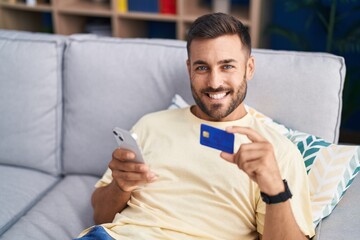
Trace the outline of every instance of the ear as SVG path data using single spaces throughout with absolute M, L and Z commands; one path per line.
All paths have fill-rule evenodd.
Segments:
M 248 60 L 247 61 L 246 75 L 247 81 L 252 79 L 254 75 L 255 69 L 255 60 L 253 56 L 250 56 Z

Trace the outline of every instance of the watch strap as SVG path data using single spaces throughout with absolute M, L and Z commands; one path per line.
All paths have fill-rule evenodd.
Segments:
M 287 201 L 289 199 L 292 197 L 292 194 L 289 188 L 286 180 L 284 179 L 283 181 L 285 189 L 285 191 L 278 194 L 274 196 L 270 196 L 265 193 L 261 192 L 261 197 L 263 201 L 267 204 L 275 204 Z

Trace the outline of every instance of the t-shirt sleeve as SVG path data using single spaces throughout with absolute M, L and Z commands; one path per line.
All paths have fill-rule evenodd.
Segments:
M 288 159 L 290 159 L 290 165 L 288 169 L 287 174 L 283 177 L 288 180 L 288 184 L 293 196 L 290 201 L 292 209 L 295 219 L 301 230 L 306 236 L 313 237 L 315 234 L 314 228 L 312 220 L 312 216 L 310 194 L 308 179 L 306 172 L 304 161 L 301 155 L 294 146 L 294 150 L 290 152 Z
M 103 187 L 104 187 L 111 183 L 112 179 L 113 179 L 112 177 L 112 173 L 111 169 L 108 168 L 100 180 L 99 179 L 95 185 L 96 188 Z
M 290 190 L 293 196 L 290 200 L 292 211 L 294 215 L 296 221 L 299 227 L 304 234 L 305 235 L 311 237 L 315 235 L 314 227 L 312 221 L 312 215 L 311 208 L 309 187 L 308 180 L 304 163 L 301 155 L 294 146 L 290 146 L 289 148 L 278 161 L 280 170 L 282 175 L 282 178 L 287 180 Z M 259 199 L 256 211 L 257 225 L 257 231 L 261 234 L 263 234 L 264 226 L 264 222 L 266 209 L 266 205 L 259 196 Z

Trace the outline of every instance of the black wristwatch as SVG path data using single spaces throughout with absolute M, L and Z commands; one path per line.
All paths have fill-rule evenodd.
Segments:
M 279 194 L 274 196 L 270 196 L 262 192 L 261 193 L 261 197 L 263 201 L 267 204 L 274 204 L 284 202 L 291 198 L 292 196 L 292 194 L 289 188 L 286 180 L 284 179 L 283 181 L 285 189 L 285 191 L 280 193 Z

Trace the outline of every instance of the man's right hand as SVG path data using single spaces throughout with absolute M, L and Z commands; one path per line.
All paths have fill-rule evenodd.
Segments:
M 109 167 L 112 171 L 113 182 L 114 181 L 121 191 L 126 192 L 131 192 L 143 184 L 155 181 L 157 178 L 156 174 L 150 170 L 146 164 L 137 162 L 135 160 L 135 154 L 131 151 L 124 149 L 118 148 L 114 150 L 112 155 L 112 159 L 109 164 Z
M 133 152 L 123 149 L 119 149 L 113 150 L 112 159 L 109 164 L 109 167 L 112 171 L 112 175 L 113 179 L 109 185 L 97 188 L 92 195 L 92 205 L 94 209 L 94 220 L 95 224 L 100 224 L 112 222 L 116 214 L 122 211 L 127 207 L 127 203 L 131 197 L 131 192 L 142 184 L 151 182 L 156 180 L 156 175 L 152 172 L 146 164 L 137 162 L 135 160 L 135 155 Z

